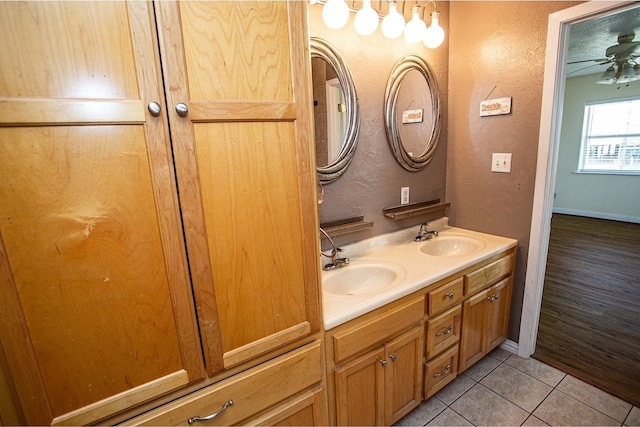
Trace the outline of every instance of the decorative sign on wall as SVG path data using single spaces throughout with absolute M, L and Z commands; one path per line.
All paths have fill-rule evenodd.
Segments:
M 403 111 L 402 118 L 402 122 L 403 124 L 410 123 L 418 123 L 423 121 L 423 109 L 416 109 L 412 110 L 407 110 Z
M 504 98 L 500 98 L 488 100 L 481 101 L 480 106 L 480 117 L 489 116 L 511 114 L 511 109 L 512 97 L 506 97 Z

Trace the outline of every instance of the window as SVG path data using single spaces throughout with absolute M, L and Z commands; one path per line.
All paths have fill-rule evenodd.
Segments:
M 586 104 L 579 167 L 578 172 L 627 174 L 640 174 L 640 97 L 636 98 Z

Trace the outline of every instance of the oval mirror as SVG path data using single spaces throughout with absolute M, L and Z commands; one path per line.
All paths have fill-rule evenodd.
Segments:
M 333 182 L 342 175 L 350 163 L 356 148 L 359 129 L 359 113 L 355 87 L 352 77 L 348 68 L 333 46 L 323 39 L 312 37 L 310 41 L 314 106 L 314 112 L 317 172 L 319 182 L 325 184 Z
M 439 92 L 435 76 L 429 65 L 421 57 L 411 55 L 401 58 L 394 66 L 390 75 L 385 92 L 384 111 L 385 130 L 389 144 L 396 159 L 404 169 L 414 172 L 423 169 L 432 159 L 438 144 L 441 126 L 440 118 L 441 112 Z

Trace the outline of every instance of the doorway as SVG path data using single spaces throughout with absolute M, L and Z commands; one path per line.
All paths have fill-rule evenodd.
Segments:
M 639 2 L 614 1 L 612 2 L 588 2 L 550 15 L 546 57 L 537 165 L 529 251 L 518 350 L 518 354 L 523 357 L 529 357 L 534 351 L 536 344 L 549 243 L 557 160 L 559 145 L 565 83 L 565 60 L 568 47 L 568 35 L 570 25 L 639 6 Z

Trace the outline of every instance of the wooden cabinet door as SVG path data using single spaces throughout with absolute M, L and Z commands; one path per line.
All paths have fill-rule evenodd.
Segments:
M 420 404 L 422 400 L 423 378 L 422 368 L 423 364 L 424 332 L 424 327 L 421 325 L 396 338 L 385 345 L 386 374 L 385 401 L 385 425 L 392 425 Z
M 27 424 L 82 424 L 94 422 L 205 376 L 187 268 L 166 122 L 153 12 L 148 2 L 0 2 L 0 313 L 0 338 L 6 364 Z M 156 118 L 146 107 L 156 101 L 161 112 Z
M 487 298 L 489 294 L 489 290 L 487 289 L 464 301 L 462 311 L 462 334 L 460 344 L 459 373 L 460 373 L 478 361 L 485 355 L 486 323 Z
M 314 194 L 315 167 L 311 163 L 311 130 L 310 60 L 307 46 L 306 1 L 216 1 L 172 2 L 157 2 L 171 131 L 189 258 L 208 373 L 212 374 L 278 348 L 318 330 L 320 325 L 318 280 L 317 217 Z M 189 111 L 181 116 L 176 110 L 179 103 Z
M 490 288 L 488 296 L 487 318 L 486 346 L 485 353 L 488 353 L 507 339 L 510 309 L 512 282 L 512 277 L 510 276 Z
M 336 369 L 335 376 L 337 425 L 363 426 L 384 425 L 385 421 L 385 390 L 387 386 L 385 382 L 385 365 L 389 363 L 385 359 L 385 348 L 380 348 L 364 355 L 342 367 Z

